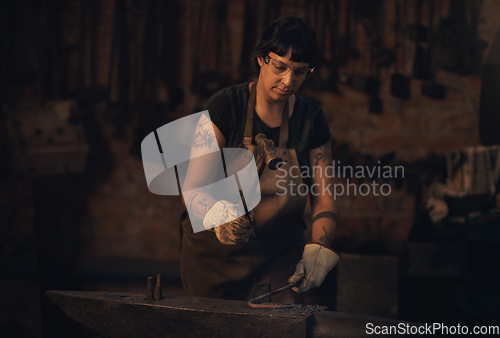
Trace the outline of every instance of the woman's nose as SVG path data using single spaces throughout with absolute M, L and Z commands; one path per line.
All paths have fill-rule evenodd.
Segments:
M 284 75 L 282 79 L 282 83 L 287 86 L 291 86 L 294 80 L 294 72 L 295 71 L 291 70 L 287 73 L 289 74 Z

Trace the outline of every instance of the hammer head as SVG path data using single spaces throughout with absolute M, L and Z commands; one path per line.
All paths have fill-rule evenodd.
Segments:
M 283 159 L 277 152 L 273 141 L 267 138 L 264 134 L 261 133 L 255 136 L 255 140 L 257 147 L 257 152 L 258 152 L 257 156 L 261 156 L 265 158 L 265 162 L 267 167 L 271 170 L 276 170 L 280 168 L 283 163 Z

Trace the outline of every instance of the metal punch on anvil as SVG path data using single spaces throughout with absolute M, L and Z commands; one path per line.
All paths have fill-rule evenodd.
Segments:
M 153 291 L 152 277 L 148 277 L 147 280 L 147 287 L 146 292 L 147 300 L 150 301 L 157 300 L 161 300 L 162 298 L 161 274 L 157 274 L 156 282 L 154 290 Z

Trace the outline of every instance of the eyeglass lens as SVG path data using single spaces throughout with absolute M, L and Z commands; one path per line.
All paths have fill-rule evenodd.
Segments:
M 268 62 L 274 74 L 281 76 L 284 76 L 288 74 L 292 69 L 291 67 L 281 62 L 275 60 L 268 56 Z M 310 68 L 302 67 L 304 68 L 300 68 L 293 70 L 294 77 L 299 79 L 304 78 L 308 76 L 313 72 Z

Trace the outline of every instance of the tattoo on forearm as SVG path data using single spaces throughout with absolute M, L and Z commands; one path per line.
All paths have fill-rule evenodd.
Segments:
M 324 235 L 319 238 L 320 242 L 327 246 L 330 245 L 333 238 L 333 235 L 328 233 L 325 227 L 322 227 L 322 228 L 325 233 Z
M 197 128 L 195 132 L 194 137 L 193 145 L 194 149 L 202 148 L 206 147 L 210 148 L 216 139 L 213 130 L 210 125 L 211 121 L 206 115 L 202 115 L 199 120 Z
M 194 138 L 193 145 L 194 149 L 203 148 L 208 147 L 206 148 L 210 148 L 215 140 L 215 136 L 214 135 L 209 128 L 205 127 L 203 127 L 195 133 Z
M 202 199 L 198 201 L 198 204 L 204 207 L 205 209 L 206 212 L 207 210 L 207 208 L 210 204 L 209 200 L 207 199 L 209 198 L 203 197 Z
M 315 163 L 316 167 L 320 162 L 325 161 L 327 164 L 331 162 L 332 160 L 330 145 L 330 143 L 328 143 L 322 146 L 321 145 L 319 152 L 316 153 L 315 158 Z
M 187 205 L 188 205 L 189 210 L 193 210 L 192 208 L 192 204 L 195 197 L 199 194 L 198 192 L 194 192 L 189 198 Z

